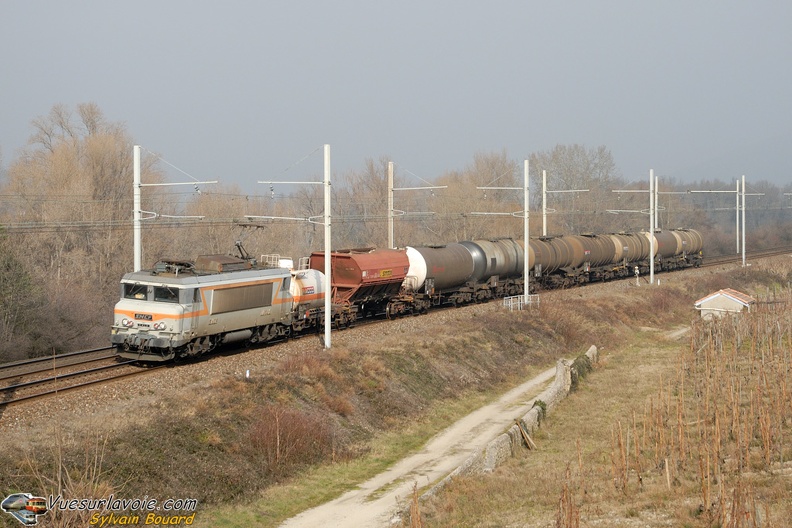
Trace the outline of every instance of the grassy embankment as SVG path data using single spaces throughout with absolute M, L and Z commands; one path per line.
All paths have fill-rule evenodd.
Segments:
M 757 266 L 750 272 L 732 274 L 732 287 L 763 292 L 778 290 L 777 304 L 754 307 L 756 312 L 710 324 L 695 320 L 690 331 L 680 340 L 657 330 L 639 330 L 634 337 L 605 348 L 600 366 L 547 420 L 535 439 L 539 449 L 512 460 L 489 477 L 458 479 L 439 497 L 420 505 L 426 526 L 548 526 L 567 527 L 580 526 L 785 527 L 792 516 L 792 446 L 789 442 L 792 419 L 792 296 L 778 287 L 787 285 L 788 270 L 783 267 L 769 270 Z
M 43 494 L 59 490 L 66 496 L 80 497 L 101 495 L 197 498 L 202 503 L 196 523 L 276 526 L 282 519 L 341 494 L 419 447 L 435 433 L 519 381 L 553 364 L 557 357 L 572 357 L 592 344 L 605 345 L 605 364 L 552 416 L 538 437 L 540 451 L 516 460 L 497 475 L 512 473 L 523 480 L 502 490 L 475 492 L 476 499 L 466 498 L 465 487 L 485 486 L 488 479 L 459 480 L 437 503 L 421 506 L 432 525 L 455 525 L 454 514 L 476 525 L 499 524 L 497 512 L 514 512 L 514 520 L 537 514 L 553 516 L 569 461 L 582 460 L 567 478 L 568 496 L 606 494 L 587 487 L 590 475 L 602 473 L 589 456 L 613 472 L 611 436 L 621 420 L 623 440 L 634 420 L 628 404 L 638 404 L 640 413 L 646 397 L 660 398 L 655 379 L 666 368 L 665 387 L 672 378 L 679 346 L 661 341 L 659 332 L 641 331 L 640 327 L 667 328 L 690 323 L 692 301 L 717 288 L 742 284 L 750 279 L 735 271 L 732 279 L 713 272 L 689 282 L 670 279 L 657 289 L 604 285 L 596 290 L 557 292 L 535 312 L 515 313 L 476 307 L 451 312 L 441 325 L 402 335 L 386 333 L 375 343 L 335 346 L 330 353 L 306 353 L 289 356 L 270 374 L 250 382 L 217 379 L 205 393 L 165 397 L 159 406 L 161 413 L 135 425 L 100 433 L 87 429 L 83 437 L 36 439 L 29 446 L 3 449 L 0 460 L 9 471 L 0 478 L 0 492 L 38 490 Z M 531 463 L 554 452 L 564 471 L 539 471 L 557 477 L 534 489 Z M 486 513 L 479 524 L 464 506 L 478 502 L 479 497 L 513 496 L 510 501 L 476 505 Z M 763 285 L 781 281 L 778 275 L 753 269 L 750 274 Z M 564 421 L 588 424 L 576 434 L 563 427 Z M 622 496 L 632 493 L 633 479 L 623 477 Z M 590 503 L 575 498 L 570 504 L 584 511 Z M 644 483 L 653 476 L 645 462 Z M 623 511 L 643 512 L 639 504 Z M 522 498 L 511 495 L 523 489 L 527 494 Z M 588 443 L 594 440 L 606 442 L 606 447 Z M 640 387 L 642 392 L 631 393 L 627 387 Z M 534 500 L 539 494 L 547 498 L 546 502 Z M 680 493 L 681 484 L 669 492 Z

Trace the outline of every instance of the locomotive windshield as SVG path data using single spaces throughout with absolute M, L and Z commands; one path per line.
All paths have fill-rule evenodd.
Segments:
M 193 303 L 201 303 L 201 297 L 200 290 L 196 288 L 182 289 L 166 286 L 153 286 L 136 283 L 122 283 L 122 297 L 126 299 L 141 300 L 143 301 L 150 300 L 157 302 L 176 303 L 180 303 L 180 292 L 182 297 L 181 302 L 186 304 Z M 149 295 L 153 292 L 153 297 Z
M 178 289 L 174 289 L 169 287 L 154 287 L 154 301 L 161 302 L 178 303 L 179 299 L 178 293 Z
M 122 294 L 124 298 L 128 299 L 145 300 L 147 297 L 147 286 L 139 284 L 130 284 L 126 283 L 128 284 L 123 284 L 123 292 Z

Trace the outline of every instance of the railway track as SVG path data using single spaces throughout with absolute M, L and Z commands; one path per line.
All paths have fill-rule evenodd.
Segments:
M 0 407 L 41 398 L 90 386 L 106 383 L 151 371 L 156 368 L 146 368 L 136 365 L 134 361 L 119 361 L 111 346 L 63 354 L 45 358 L 37 358 L 0 365 Z
M 120 361 L 112 347 L 102 347 L 48 357 L 19 361 L 0 365 L 0 409 L 12 404 L 35 400 L 60 393 L 81 389 L 143 374 L 172 365 L 170 363 L 153 366 L 141 366 L 134 360 Z M 740 262 L 742 259 L 741 255 L 726 255 L 706 258 L 701 267 L 709 267 Z M 753 260 L 775 256 L 792 254 L 792 248 L 785 247 L 750 253 L 746 255 L 746 259 Z M 352 328 L 381 322 L 383 318 L 373 317 L 356 321 Z M 229 349 L 214 355 L 235 354 L 241 352 L 240 347 L 233 346 Z M 277 345 L 277 340 L 267 346 Z M 312 333 L 300 337 L 310 337 Z
M 783 247 L 779 248 L 774 248 L 765 250 L 746 253 L 746 260 L 754 260 L 776 256 L 787 255 L 792 254 L 792 247 Z M 740 262 L 742 261 L 742 255 L 719 255 L 721 256 L 708 257 L 706 255 L 701 267 L 709 267 Z
M 116 355 L 111 347 L 102 347 L 46 357 L 42 357 L 12 362 L 0 365 L 0 384 L 9 379 L 34 375 L 45 372 L 51 372 L 55 369 L 60 369 L 114 359 Z

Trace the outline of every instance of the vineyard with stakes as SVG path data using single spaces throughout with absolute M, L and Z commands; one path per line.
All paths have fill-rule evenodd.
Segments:
M 675 377 L 664 381 L 658 391 L 645 403 L 643 412 L 637 411 L 612 424 L 610 456 L 613 486 L 624 495 L 634 495 L 653 487 L 678 495 L 697 496 L 699 505 L 695 513 L 706 526 L 737 527 L 771 526 L 769 508 L 762 498 L 777 493 L 765 487 L 770 475 L 789 475 L 792 471 L 792 444 L 788 443 L 792 434 L 792 297 L 787 291 L 784 296 L 760 305 L 756 311 L 709 321 L 697 319 L 692 325 L 689 346 L 678 357 Z M 567 527 L 579 526 L 581 509 L 586 491 L 583 463 L 580 458 L 577 470 L 568 469 L 557 511 L 557 525 Z

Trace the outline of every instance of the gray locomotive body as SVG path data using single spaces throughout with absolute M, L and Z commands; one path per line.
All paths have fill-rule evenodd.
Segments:
M 287 268 L 257 268 L 246 261 L 229 257 L 213 256 L 199 258 L 195 263 L 164 261 L 151 270 L 128 273 L 121 279 L 121 300 L 115 305 L 111 342 L 118 350 L 121 357 L 146 361 L 164 361 L 178 357 L 197 356 L 210 351 L 222 343 L 243 339 L 252 342 L 264 342 L 279 336 L 287 336 L 292 328 L 293 298 L 290 292 L 291 274 Z

